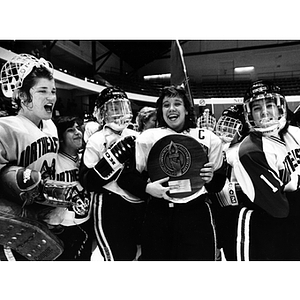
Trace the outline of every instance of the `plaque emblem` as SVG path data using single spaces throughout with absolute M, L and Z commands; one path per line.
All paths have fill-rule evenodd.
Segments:
M 201 144 L 195 139 L 189 136 L 178 134 L 173 134 L 162 138 L 155 143 L 149 153 L 147 167 L 150 179 L 152 182 L 166 177 L 170 178 L 166 185 L 170 187 L 169 193 L 174 199 L 187 197 L 195 193 L 203 187 L 204 183 L 200 176 L 200 170 L 208 160 L 206 152 Z
M 163 148 L 159 156 L 159 164 L 162 169 L 165 173 L 167 175 L 173 177 L 178 177 L 184 175 L 189 169 L 191 165 L 191 156 L 188 150 L 184 145 L 176 143 L 171 140 L 171 142 Z

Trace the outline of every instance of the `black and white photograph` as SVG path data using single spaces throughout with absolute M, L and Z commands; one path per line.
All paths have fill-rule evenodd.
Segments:
M 45 294 L 49 299 L 61 299 L 71 290 L 70 298 L 104 297 L 109 299 L 294 298 L 295 276 L 289 280 L 290 288 L 284 288 L 286 276 L 297 270 L 300 259 L 300 36 L 292 30 L 276 30 L 281 18 L 256 2 L 251 8 L 229 13 L 227 18 L 221 13 L 224 3 L 220 3 L 216 12 L 212 3 L 197 12 L 189 2 L 176 9 L 170 3 L 167 11 L 148 9 L 148 3 L 128 15 L 121 9 L 130 7 L 122 2 L 118 10 L 111 4 L 97 15 L 93 8 L 100 4 L 88 3 L 72 19 L 65 18 L 63 3 L 56 15 L 37 4 L 37 11 L 17 14 L 18 30 L 28 18 L 28 26 L 20 32 L 14 28 L 0 34 L 0 265 L 3 266 L 3 278 L 8 280 L 10 290 L 16 288 L 20 298 Z M 24 297 L 16 283 L 32 282 Z M 54 282 L 59 285 L 53 294 L 46 292 Z M 254 22 L 243 30 L 243 22 Z M 293 24 L 295 11 L 290 10 Z M 68 287 L 64 288 L 64 276 Z

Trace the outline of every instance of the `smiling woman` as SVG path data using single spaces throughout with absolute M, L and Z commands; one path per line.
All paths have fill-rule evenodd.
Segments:
M 0 260 L 55 260 L 62 252 L 62 244 L 58 237 L 49 229 L 45 216 L 55 208 L 44 202 L 45 198 L 40 191 L 44 189 L 47 180 L 53 180 L 59 145 L 57 130 L 52 120 L 52 113 L 56 100 L 56 91 L 52 64 L 42 58 L 38 59 L 28 54 L 21 54 L 14 57 L 3 66 L 0 74 L 1 88 L 4 95 L 9 98 L 16 104 L 18 111 L 17 116 L 9 116 L 0 118 L 0 134 L 1 138 L 0 151 L 0 175 L 1 179 L 0 200 L 0 232 L 8 232 L 6 228 L 14 228 L 9 233 L 0 235 Z M 15 177 L 7 178 L 10 174 L 16 174 Z M 8 218 L 7 211 L 12 211 Z M 23 215 L 28 216 L 26 220 Z M 6 181 L 7 185 L 2 184 Z
M 129 170 L 122 173 L 118 179 L 118 185 L 134 195 L 148 199 L 141 237 L 141 255 L 140 260 L 216 260 L 216 243 L 215 230 L 210 203 L 207 192 L 216 192 L 221 189 L 225 180 L 224 165 L 221 141 L 212 131 L 204 128 L 196 128 L 195 115 L 186 91 L 180 87 L 170 86 L 162 89 L 161 94 L 156 103 L 158 128 L 149 128 L 137 137 L 135 156 L 136 170 Z
M 59 181 L 75 183 L 77 192 L 71 200 L 72 204 L 68 207 L 58 207 L 49 214 L 49 223 L 59 225 L 60 229 L 58 235 L 64 244 L 64 253 L 56 260 L 90 260 L 92 249 L 93 225 L 90 216 L 90 194 L 83 188 L 79 182 L 79 168 L 81 160 L 81 155 L 80 151 L 83 145 L 83 136 L 78 124 L 82 122 L 78 118 L 70 116 L 60 116 L 55 122 L 57 127 L 60 146 L 55 169 L 55 178 Z

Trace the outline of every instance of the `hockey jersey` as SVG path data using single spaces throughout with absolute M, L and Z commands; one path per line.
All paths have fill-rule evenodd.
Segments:
M 223 188 L 220 192 L 215 195 L 221 207 L 230 206 L 236 206 L 239 204 L 238 197 L 236 192 L 240 189 L 236 178 L 231 166 L 231 158 L 234 158 L 236 152 L 238 148 L 238 144 L 230 145 L 230 143 L 225 143 L 227 144 L 223 144 L 223 148 L 225 159 L 228 163 L 227 165 L 226 180 Z
M 270 214 L 275 217 L 286 217 L 289 212 L 289 207 L 285 192 L 299 190 L 300 160 L 300 128 L 289 126 L 287 132 L 284 133 L 283 140 L 274 136 L 266 137 L 259 133 L 255 132 L 251 132 L 240 144 L 235 156 L 231 162 L 236 177 L 243 191 L 252 202 Z
M 90 121 L 86 123 L 84 127 L 84 137 L 83 137 L 86 144 L 88 140 L 91 135 L 99 130 L 100 130 L 101 126 L 98 122 L 92 121 Z
M 35 125 L 35 124 L 25 117 L 19 115 L 0 118 L 0 170 L 9 163 L 18 166 L 29 168 L 41 172 L 42 178 L 48 178 L 53 179 L 57 154 L 59 146 L 57 131 L 56 127 L 52 120 L 42 120 L 40 128 Z
M 77 184 L 76 189 L 77 187 L 78 192 L 72 200 L 73 204 L 69 209 L 64 208 L 60 210 L 64 211 L 63 219 L 60 224 L 65 226 L 69 226 L 81 224 L 88 220 L 90 216 L 90 196 L 88 192 L 83 189 L 79 182 L 79 175 L 80 155 L 72 156 L 68 154 L 63 152 L 59 152 L 57 159 L 56 169 L 55 180 L 67 182 L 76 182 Z
M 207 129 L 201 128 L 193 128 L 189 131 L 185 131 L 181 133 L 178 133 L 173 130 L 169 128 L 150 128 L 142 133 L 136 140 L 136 167 L 139 172 L 147 171 L 147 163 L 149 154 L 151 149 L 156 142 L 162 138 L 168 135 L 176 134 L 185 135 L 192 137 L 202 145 L 206 149 L 209 161 L 214 163 L 213 167 L 215 171 L 219 169 L 222 166 L 223 162 L 222 144 L 220 139 L 211 131 Z M 208 193 L 204 185 L 199 191 L 192 195 L 192 197 L 187 197 L 176 201 L 176 202 L 185 203 L 199 197 L 201 194 Z
M 84 164 L 89 168 L 93 168 L 100 160 L 103 156 L 106 151 L 115 143 L 127 136 L 137 136 L 139 133 L 133 130 L 126 128 L 120 134 L 116 133 L 106 126 L 104 126 L 102 130 L 94 133 L 89 139 L 84 152 L 83 159 Z M 129 202 L 138 203 L 143 201 L 138 198 L 119 186 L 116 179 L 109 182 L 103 186 L 103 188 L 114 193 L 119 195 Z M 95 182 L 94 184 L 96 185 L 99 183 Z

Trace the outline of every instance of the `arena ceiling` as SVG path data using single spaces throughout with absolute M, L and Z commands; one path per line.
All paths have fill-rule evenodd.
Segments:
M 186 64 L 192 64 L 197 65 L 201 57 L 209 55 L 208 59 L 212 58 L 214 55 L 218 55 L 219 61 L 234 60 L 238 57 L 243 56 L 251 56 L 251 60 L 254 64 L 258 64 L 255 58 L 263 52 L 265 62 L 276 69 L 280 67 L 280 57 L 285 53 L 299 51 L 299 56 L 295 58 L 300 58 L 300 40 L 213 40 L 209 40 L 201 41 L 203 45 L 195 45 L 200 42 L 196 40 L 180 40 L 181 45 Z M 133 68 L 137 70 L 150 63 L 163 58 L 170 58 L 171 44 L 172 40 L 122 40 L 110 41 L 100 40 L 99 42 L 127 63 Z M 293 61 L 295 56 L 289 56 L 289 62 L 287 71 L 293 71 L 299 67 L 299 61 Z M 184 47 L 186 43 L 187 48 Z
M 138 69 L 151 62 L 166 55 L 170 51 L 171 45 L 171 40 L 129 40 L 109 41 L 100 41 L 103 45 L 114 53 L 135 69 Z
M 274 72 L 279 72 L 285 67 L 285 70 L 293 72 L 298 68 L 299 72 L 300 51 L 300 40 L 267 40 L 263 41 L 237 40 L 207 40 L 203 41 L 191 40 L 180 40 L 189 75 L 197 80 L 197 74 L 202 72 L 206 75 L 220 75 L 220 70 L 229 60 L 236 62 L 241 59 L 249 61 L 249 56 L 254 64 L 262 66 L 261 62 L 256 58 L 263 53 L 263 63 L 268 65 L 273 68 Z M 133 68 L 134 71 L 138 71 L 145 66 L 153 62 L 158 61 L 164 58 L 170 58 L 171 40 L 97 40 L 105 47 Z M 28 40 L 12 40 L 8 41 L 0 40 L 0 46 L 18 53 L 30 53 L 33 49 L 37 49 L 41 52 L 46 52 L 42 55 L 61 64 L 66 63 L 83 72 L 89 74 L 93 72 L 92 67 L 75 55 L 73 55 L 56 46 L 57 41 Z M 209 70 L 203 69 L 201 61 L 201 60 L 209 61 Z M 219 64 L 218 68 L 213 67 L 214 59 L 218 60 Z M 298 52 L 299 56 L 289 55 L 289 51 Z M 287 55 L 288 59 L 288 63 L 283 62 L 284 59 L 283 54 Z
M 222 80 L 233 81 L 239 80 L 238 75 L 234 74 L 233 70 L 235 66 L 250 65 L 255 65 L 257 76 L 271 79 L 279 77 L 286 78 L 300 78 L 300 40 L 200 40 L 179 40 L 184 53 L 184 58 L 191 83 L 195 86 L 207 81 L 218 81 Z M 139 74 L 140 78 L 145 75 L 170 73 L 170 52 L 172 40 L 140 40 L 97 40 L 96 42 L 103 45 L 103 55 L 109 53 L 113 53 L 116 58 L 130 66 L 134 70 L 128 74 L 133 75 Z M 0 46 L 6 49 L 20 53 L 31 53 L 32 50 L 38 49 L 58 68 L 66 69 L 75 76 L 82 78 L 87 77 L 92 79 L 95 74 L 95 66 L 69 51 L 57 46 L 58 41 L 28 40 L 29 41 L 14 40 L 6 41 L 0 40 Z M 125 89 L 134 93 L 139 92 L 135 86 L 133 90 L 126 85 Z M 100 75 L 105 74 L 105 62 L 99 72 Z M 193 88 L 193 92 L 198 97 L 199 91 Z M 69 41 L 79 45 L 81 41 L 73 41 Z M 256 79 L 247 75 L 246 79 Z M 107 81 L 111 82 L 109 78 L 102 77 Z M 153 97 L 157 95 L 155 90 Z M 96 56 L 94 60 L 99 59 Z

